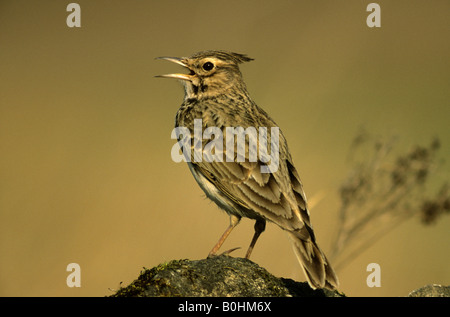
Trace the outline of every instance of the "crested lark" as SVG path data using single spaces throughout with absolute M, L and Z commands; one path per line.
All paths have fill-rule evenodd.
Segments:
M 277 147 L 272 147 L 271 151 L 279 151 L 276 171 L 265 173 L 259 168 L 265 164 L 260 160 L 249 160 L 251 148 L 247 146 L 245 152 L 245 160 L 239 160 L 235 153 L 231 160 L 200 161 L 192 159 L 187 161 L 192 174 L 206 195 L 230 215 L 230 225 L 209 254 L 215 254 L 242 217 L 246 217 L 255 220 L 255 232 L 246 255 L 248 259 L 260 234 L 264 231 L 267 220 L 274 223 L 287 232 L 292 242 L 293 248 L 311 287 L 334 289 L 338 287 L 338 278 L 317 243 L 311 224 L 306 198 L 301 181 L 292 160 L 285 138 L 280 130 Z M 253 126 L 257 130 L 261 127 L 272 128 L 277 126 L 265 111 L 258 107 L 250 97 L 238 66 L 241 63 L 253 60 L 245 55 L 223 51 L 203 51 L 188 57 L 179 58 L 173 57 L 159 57 L 183 66 L 189 70 L 189 74 L 172 74 L 157 76 L 178 79 L 183 83 L 185 90 L 184 100 L 176 115 L 175 127 L 187 127 L 192 134 L 192 156 L 196 146 L 204 147 L 207 141 L 203 140 L 201 144 L 196 144 L 193 133 L 194 119 L 201 119 L 202 128 L 217 127 L 225 134 L 227 127 L 241 127 L 245 129 Z M 248 145 L 250 138 L 247 134 L 245 141 Z M 216 154 L 221 151 L 218 147 Z

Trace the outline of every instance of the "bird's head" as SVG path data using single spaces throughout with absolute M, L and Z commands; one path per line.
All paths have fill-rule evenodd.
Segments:
M 195 98 L 199 99 L 217 96 L 221 94 L 227 94 L 233 91 L 240 92 L 247 92 L 238 65 L 241 63 L 251 61 L 252 59 L 242 54 L 223 51 L 204 51 L 192 55 L 189 57 L 159 57 L 156 59 L 162 59 L 176 63 L 188 69 L 189 74 L 177 73 L 156 76 L 159 77 L 180 79 L 185 86 L 185 99 Z

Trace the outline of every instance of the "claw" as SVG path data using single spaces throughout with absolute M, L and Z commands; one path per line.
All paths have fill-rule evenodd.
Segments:
M 240 247 L 237 247 L 230 249 L 222 253 L 221 255 L 223 255 L 227 256 L 232 252 L 236 250 L 242 248 Z
M 227 256 L 232 252 L 236 250 L 242 248 L 240 247 L 237 247 L 230 249 L 218 255 L 214 253 L 212 253 L 208 254 L 207 258 L 211 258 L 217 256 L 223 256 L 221 255 Z

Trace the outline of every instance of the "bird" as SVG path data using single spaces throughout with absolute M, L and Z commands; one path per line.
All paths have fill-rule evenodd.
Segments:
M 249 149 L 250 137 L 246 137 L 245 159 L 237 160 L 237 155 L 225 160 L 187 160 L 187 164 L 196 181 L 207 197 L 230 216 L 230 224 L 207 256 L 215 256 L 225 240 L 243 217 L 255 220 L 253 237 L 245 257 L 249 259 L 257 240 L 266 227 L 266 222 L 274 223 L 286 232 L 289 237 L 295 254 L 311 288 L 336 290 L 339 284 L 338 277 L 323 252 L 319 247 L 312 227 L 306 197 L 301 180 L 293 162 L 286 139 L 280 128 L 278 138 L 278 148 L 273 146 L 272 150 L 278 150 L 277 168 L 268 172 L 263 172 L 261 167 L 265 164 L 260 157 L 255 160 L 249 160 L 250 153 Z M 187 57 L 174 57 L 164 56 L 156 58 L 181 65 L 188 72 L 159 75 L 155 77 L 178 79 L 184 85 L 184 100 L 176 113 L 175 127 L 187 127 L 191 133 L 193 139 L 194 120 L 200 120 L 203 129 L 214 127 L 225 133 L 227 127 L 279 128 L 273 119 L 253 101 L 249 94 L 240 69 L 240 64 L 254 60 L 245 54 L 221 50 L 199 51 Z M 204 146 L 208 140 L 196 140 L 202 144 L 190 144 L 192 156 L 196 145 Z M 262 146 L 259 138 L 258 145 Z

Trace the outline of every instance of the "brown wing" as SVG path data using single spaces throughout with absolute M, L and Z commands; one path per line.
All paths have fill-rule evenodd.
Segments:
M 279 143 L 279 161 L 278 170 L 273 173 L 263 173 L 260 168 L 266 164 L 259 159 L 255 162 L 249 162 L 249 141 L 247 137 L 245 145 L 245 162 L 238 162 L 236 149 L 233 162 L 226 162 L 225 156 L 226 146 L 221 149 L 216 148 L 214 154 L 223 157 L 223 162 L 213 161 L 192 162 L 194 168 L 211 182 L 221 193 L 232 201 L 245 209 L 249 209 L 268 220 L 274 222 L 284 229 L 291 231 L 295 231 L 298 236 L 306 240 L 313 236 L 306 204 L 306 199 L 298 173 L 292 163 L 284 136 L 280 132 Z M 203 149 L 209 141 L 207 140 L 203 142 Z M 258 149 L 260 145 L 257 139 Z

